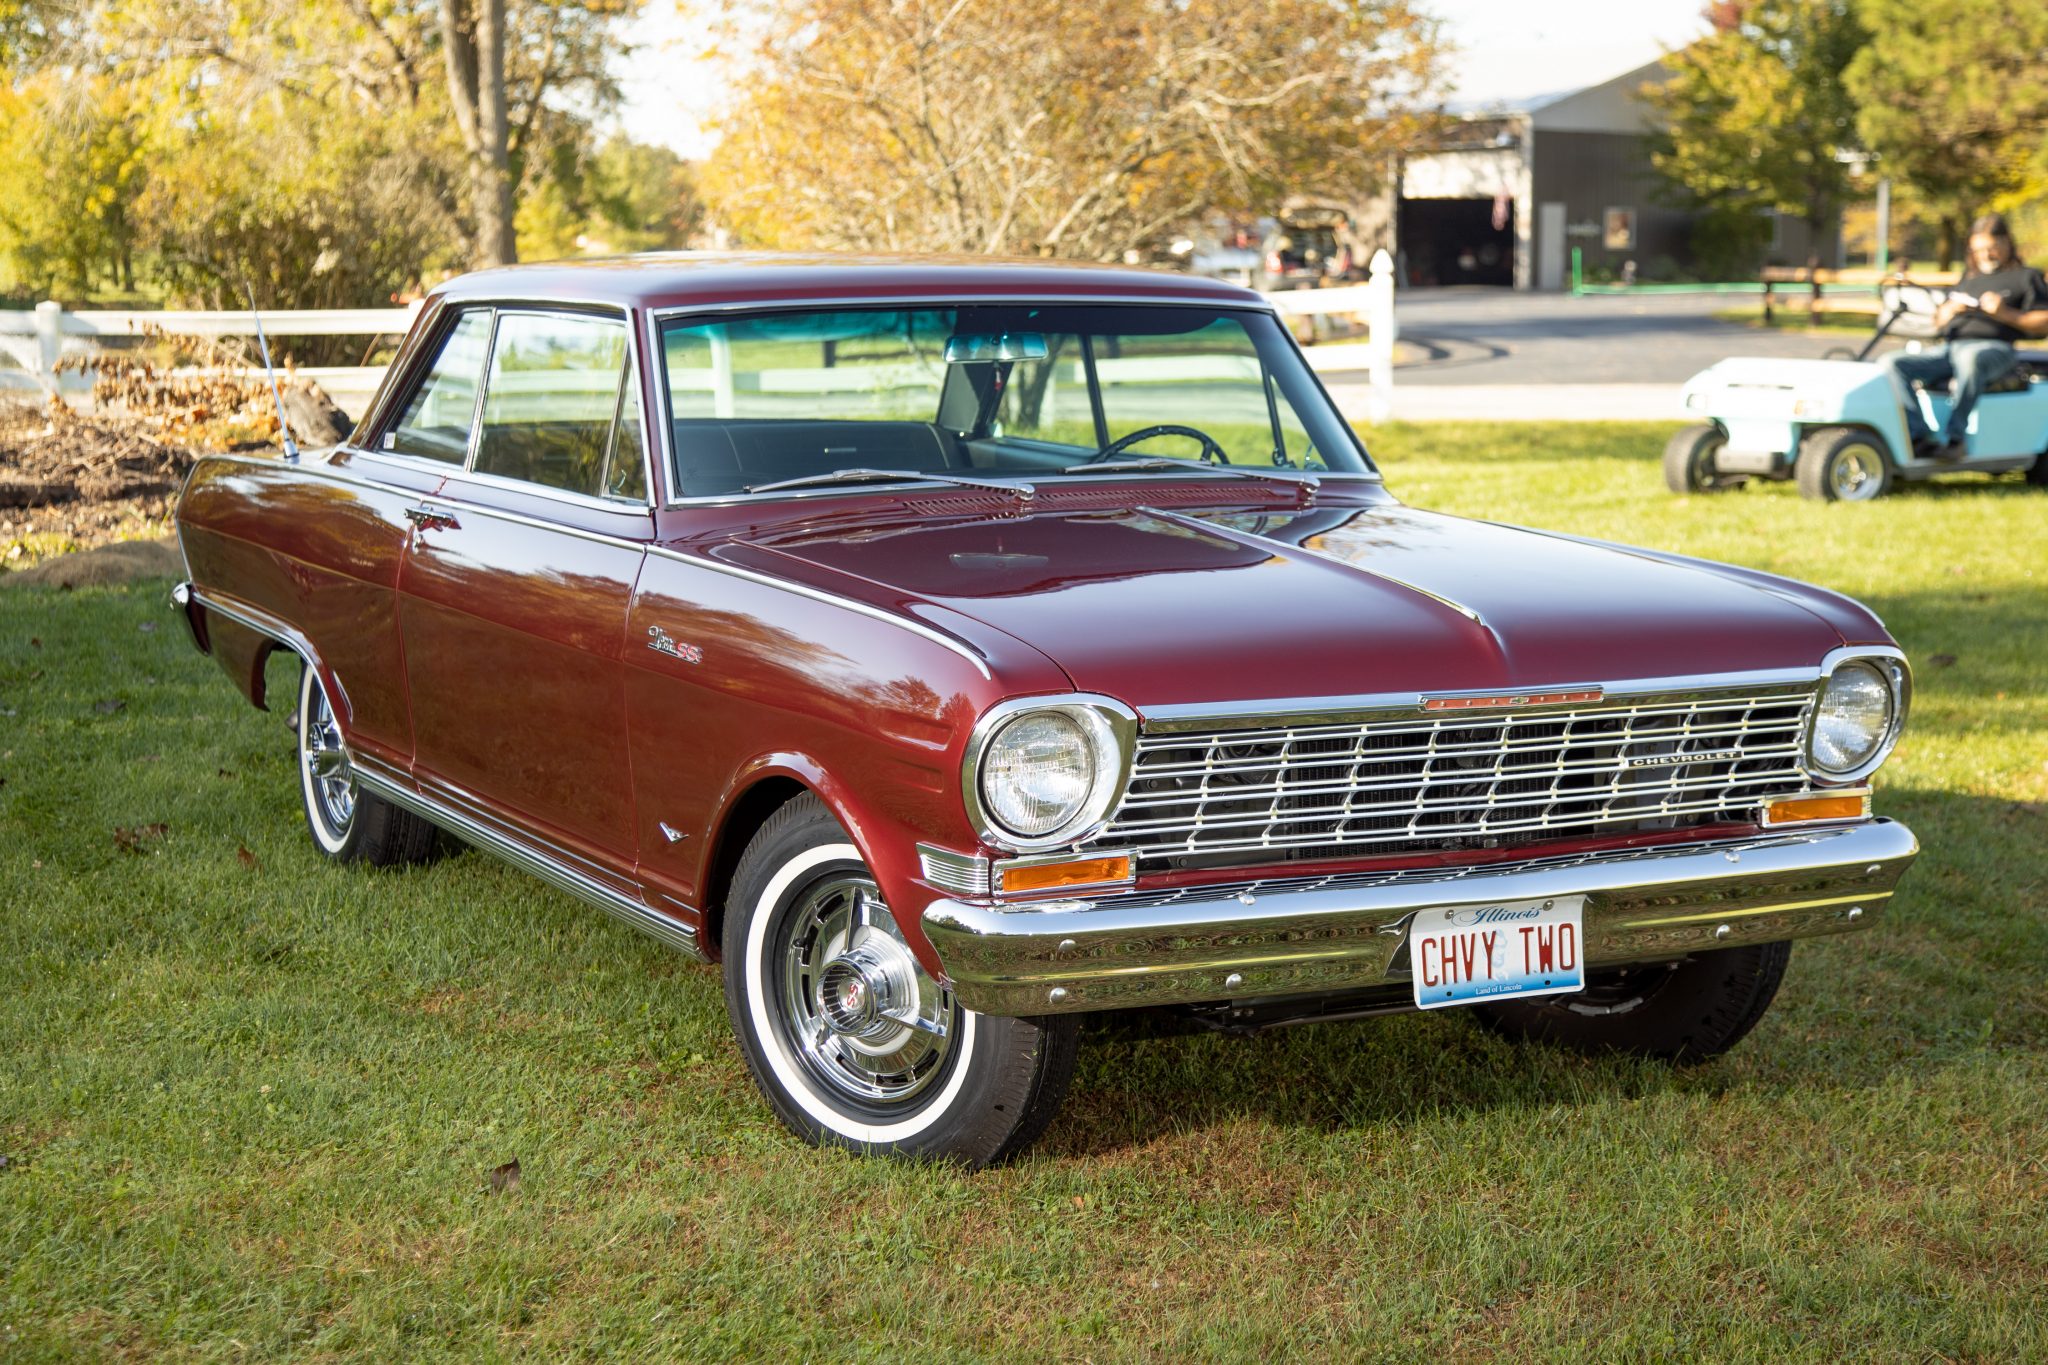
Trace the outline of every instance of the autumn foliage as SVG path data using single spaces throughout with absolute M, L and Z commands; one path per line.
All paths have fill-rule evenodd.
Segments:
M 1376 187 L 1433 122 L 1442 58 L 1434 23 L 1406 0 L 1276 0 L 1252 7 L 1227 0 L 1114 0 L 1088 5 L 1032 0 L 998 6 L 925 0 L 813 0 L 750 15 L 741 102 L 705 172 L 705 195 L 745 241 L 783 248 L 1029 254 L 1114 260 L 1215 211 L 1268 209 L 1289 193 L 1356 197 Z

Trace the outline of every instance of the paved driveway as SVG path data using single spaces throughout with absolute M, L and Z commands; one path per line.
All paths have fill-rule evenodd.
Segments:
M 1735 355 L 1818 358 L 1831 347 L 1860 345 L 1861 337 L 1845 333 L 1813 337 L 1768 332 L 1716 321 L 1711 314 L 1754 301 L 1755 295 L 1706 295 L 1571 296 L 1453 289 L 1411 291 L 1399 296 L 1396 308 L 1403 340 L 1439 353 L 1435 359 L 1402 366 L 1396 374 L 1396 388 L 1414 385 L 1490 386 L 1501 385 L 1678 383 L 1719 360 Z

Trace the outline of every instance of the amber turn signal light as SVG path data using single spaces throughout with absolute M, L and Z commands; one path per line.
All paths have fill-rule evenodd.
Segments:
M 1772 800 L 1766 804 L 1764 823 L 1769 826 L 1800 822 L 1866 818 L 1870 813 L 1870 793 L 1866 790 L 1850 793 L 1833 793 Z
M 1006 893 L 1048 890 L 1066 887 L 1120 882 L 1132 879 L 1131 858 L 1126 855 L 1036 865 L 1005 867 L 1000 870 L 1000 889 Z

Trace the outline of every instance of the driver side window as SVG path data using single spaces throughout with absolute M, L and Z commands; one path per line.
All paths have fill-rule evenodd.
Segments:
M 420 383 L 397 422 L 383 433 L 381 448 L 386 451 L 460 465 L 466 460 L 482 373 L 491 338 L 492 312 L 486 308 L 464 312 L 447 334 L 428 374 Z

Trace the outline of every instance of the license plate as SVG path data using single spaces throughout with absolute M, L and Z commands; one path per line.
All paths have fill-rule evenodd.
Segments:
M 1415 1005 L 1422 1009 L 1577 991 L 1584 988 L 1583 895 L 1418 911 L 1408 934 Z

